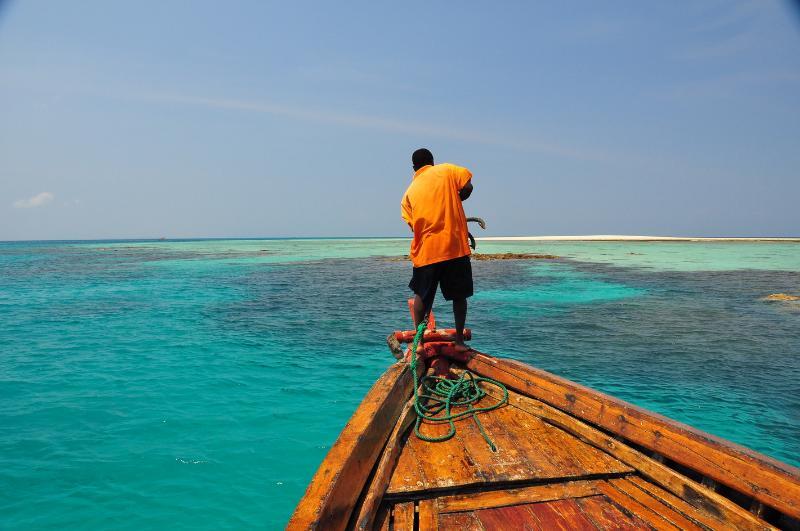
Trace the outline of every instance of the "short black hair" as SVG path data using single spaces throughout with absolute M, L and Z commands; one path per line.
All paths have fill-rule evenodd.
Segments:
M 426 148 L 420 148 L 415 151 L 412 155 L 412 161 L 413 167 L 415 171 L 427 165 L 434 165 L 434 159 L 432 153 Z

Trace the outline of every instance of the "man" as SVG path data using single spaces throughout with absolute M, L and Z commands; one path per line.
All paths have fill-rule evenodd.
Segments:
M 432 153 L 423 147 L 412 154 L 412 163 L 415 174 L 401 202 L 401 215 L 415 233 L 409 254 L 413 264 L 413 275 L 408 287 L 415 293 L 413 309 L 415 326 L 422 322 L 431 309 L 439 283 L 445 300 L 452 301 L 456 332 L 456 348 L 465 352 L 468 348 L 464 343 L 463 333 L 467 312 L 467 298 L 473 295 L 473 286 L 467 225 L 462 203 L 472 194 L 471 172 L 465 168 L 446 163 L 435 165 Z

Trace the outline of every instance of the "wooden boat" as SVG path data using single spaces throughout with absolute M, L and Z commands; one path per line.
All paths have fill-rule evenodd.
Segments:
M 426 442 L 414 436 L 413 379 L 409 362 L 397 361 L 378 379 L 339 436 L 319 468 L 289 522 L 288 529 L 378 529 L 382 530 L 475 529 L 800 529 L 800 470 L 755 452 L 528 365 L 474 351 L 462 356 L 443 349 L 439 353 L 455 359 L 454 371 L 464 370 L 502 382 L 510 392 L 505 405 L 477 416 L 497 448 L 492 452 L 471 418 L 456 422 L 457 435 L 445 442 Z M 434 435 L 447 432 L 447 425 L 423 423 L 422 430 Z M 432 330 L 425 333 L 435 340 L 447 339 L 447 332 Z M 395 340 L 409 340 L 414 331 L 396 333 Z M 481 400 L 497 402 L 496 390 Z

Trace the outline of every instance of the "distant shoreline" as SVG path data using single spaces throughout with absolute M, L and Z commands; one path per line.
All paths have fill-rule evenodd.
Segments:
M 278 237 L 274 236 L 216 237 L 209 237 L 109 238 L 73 239 L 55 239 L 33 240 L 28 239 L 12 240 L 0 240 L 0 244 L 21 244 L 25 243 L 40 244 L 122 243 L 171 243 L 194 242 L 237 241 L 325 241 L 348 240 L 410 240 L 412 236 L 288 236 Z M 583 235 L 561 236 L 544 235 L 546 236 L 476 236 L 476 240 L 489 242 L 493 241 L 502 242 L 526 241 L 553 242 L 740 242 L 745 243 L 749 242 L 800 243 L 800 237 L 713 237 L 622 235 Z
M 475 237 L 480 241 L 567 241 L 590 242 L 657 242 L 661 241 L 670 242 L 785 242 L 800 243 L 800 237 L 684 237 L 658 236 L 621 235 L 584 235 L 580 236 L 511 236 L 489 237 Z

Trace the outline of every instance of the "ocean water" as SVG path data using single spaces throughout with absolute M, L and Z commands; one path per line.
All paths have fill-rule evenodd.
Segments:
M 392 361 L 383 339 L 391 330 L 410 327 L 406 305 L 409 263 L 394 258 L 407 252 L 408 240 L 253 240 L 0 243 L 0 529 L 278 528 L 284 525 L 322 458 L 372 383 Z M 552 253 L 558 260 L 473 262 L 477 294 L 471 301 L 468 323 L 474 330 L 473 346 L 493 355 L 517 358 L 796 465 L 800 465 L 800 303 L 762 302 L 764 295 L 780 292 L 800 294 L 800 243 L 595 243 L 479 242 L 479 251 Z M 434 306 L 440 324 L 452 323 L 449 308 L 440 301 Z

